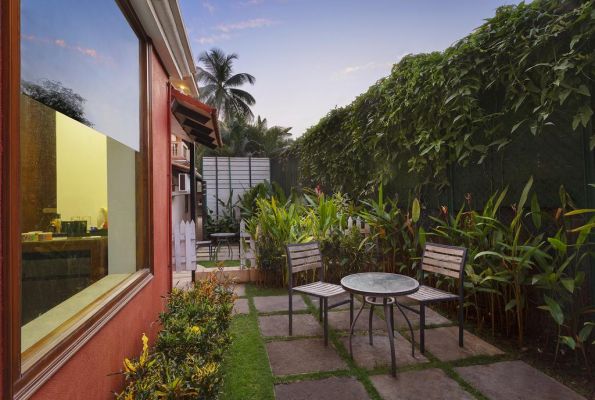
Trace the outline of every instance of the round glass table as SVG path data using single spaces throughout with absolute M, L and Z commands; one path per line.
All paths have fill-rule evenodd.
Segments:
M 374 272 L 368 273 L 360 273 L 347 276 L 341 280 L 341 286 L 349 293 L 362 295 L 363 299 L 361 307 L 351 326 L 349 343 L 351 356 L 353 357 L 352 342 L 352 338 L 355 325 L 366 304 L 370 304 L 371 308 L 369 334 L 370 344 L 373 344 L 372 331 L 372 315 L 374 306 L 383 306 L 384 313 L 386 322 L 391 352 L 392 372 L 392 377 L 396 376 L 396 360 L 394 346 L 394 328 L 393 305 L 396 305 L 404 317 L 408 324 L 412 335 L 412 353 L 414 353 L 414 341 L 412 325 L 406 315 L 401 308 L 395 298 L 398 296 L 405 296 L 419 291 L 419 282 L 412 278 L 403 275 L 397 274 Z M 381 302 L 376 300 L 381 298 Z
M 230 239 L 236 237 L 236 233 L 214 233 L 210 234 L 211 238 L 216 240 L 217 242 L 215 252 L 216 255 L 222 243 L 226 244 L 228 249 L 228 253 L 229 259 L 233 259 L 233 251 L 231 247 L 231 244 Z

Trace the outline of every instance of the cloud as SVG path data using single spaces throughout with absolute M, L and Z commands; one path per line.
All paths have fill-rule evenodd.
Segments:
M 220 35 L 215 35 L 208 37 L 202 37 L 194 40 L 199 43 L 204 44 L 208 43 L 211 44 L 217 42 L 215 41 L 227 40 L 231 38 L 231 35 L 227 34 L 222 34 Z
M 28 40 L 51 44 L 55 44 L 64 49 L 78 52 L 91 57 L 97 61 L 103 64 L 111 67 L 115 66 L 114 60 L 109 57 L 101 55 L 94 49 L 87 48 L 77 45 L 72 45 L 68 43 L 62 39 L 58 39 L 52 40 L 52 39 L 36 37 L 36 36 L 23 33 L 21 36 Z
M 209 11 L 212 16 L 213 12 L 214 14 L 215 8 L 211 3 L 207 2 L 203 2 L 203 7 L 204 7 Z
M 279 22 L 264 18 L 257 18 L 259 19 L 254 19 L 237 23 L 224 25 L 219 25 L 214 28 L 223 32 L 229 32 L 235 30 L 241 30 L 246 29 L 259 28 L 272 26 L 277 24 Z
M 250 1 L 240 2 L 236 3 L 236 5 L 243 7 L 248 6 L 252 6 L 260 4 L 264 2 L 264 0 L 248 0 Z
M 393 64 L 399 62 L 403 57 L 410 53 L 404 53 L 396 57 L 398 58 L 393 62 L 370 62 L 362 65 L 352 66 L 347 67 L 339 71 L 332 72 L 331 78 L 335 80 L 341 79 L 345 79 L 351 74 L 366 70 L 380 68 L 391 68 Z

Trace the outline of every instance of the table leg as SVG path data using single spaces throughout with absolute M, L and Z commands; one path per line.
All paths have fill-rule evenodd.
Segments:
M 374 311 L 374 304 L 371 303 L 370 305 L 369 324 L 369 341 L 370 345 L 373 345 L 373 332 L 372 328 Z M 376 300 L 375 296 L 372 300 L 374 303 Z
M 399 304 L 395 298 L 395 303 L 397 307 L 400 311 L 404 317 L 409 327 L 411 335 L 412 349 L 412 357 L 416 357 L 414 355 L 415 346 L 414 348 L 414 332 L 411 324 L 408 318 L 402 309 Z
M 363 296 L 362 303 L 362 305 L 353 322 L 351 325 L 350 330 L 349 342 L 350 352 L 351 357 L 353 358 L 352 343 L 352 338 L 355 325 L 360 315 L 364 308 L 366 303 L 365 296 Z
M 388 302 L 388 298 L 383 298 L 383 309 L 387 326 L 391 355 L 391 362 L 392 364 L 391 373 L 393 377 L 396 377 L 396 361 L 394 345 L 393 332 L 391 328 L 390 318 L 388 317 L 390 312 Z

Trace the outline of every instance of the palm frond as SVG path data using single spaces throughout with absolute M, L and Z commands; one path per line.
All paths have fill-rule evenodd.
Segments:
M 256 101 L 255 100 L 252 95 L 245 91 L 244 90 L 232 88 L 233 89 L 229 89 L 229 91 L 233 96 L 235 98 L 250 106 L 254 105 Z
M 256 80 L 254 76 L 251 75 L 246 73 L 239 73 L 234 75 L 225 82 L 225 86 L 230 87 L 236 87 L 241 86 L 247 83 L 254 85 Z

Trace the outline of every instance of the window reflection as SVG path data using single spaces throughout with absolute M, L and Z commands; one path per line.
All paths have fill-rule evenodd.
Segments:
M 24 83 L 24 92 L 31 95 L 26 86 L 36 85 L 51 92 L 55 96 L 38 99 L 42 103 L 89 126 L 135 150 L 139 151 L 139 41 L 114 0 L 22 0 L 21 43 L 21 76 Z M 74 101 L 76 95 L 84 100 L 84 118 L 88 123 L 65 112 L 58 106 L 60 99 L 56 94 L 62 94 Z M 71 91 L 64 94 L 64 88 Z
M 22 318 L 21 347 L 25 361 L 48 345 L 73 323 L 85 315 L 91 305 L 108 294 L 137 270 L 137 175 L 140 156 L 139 41 L 114 0 L 64 0 L 21 0 L 21 130 L 20 134 L 22 265 Z
M 26 350 L 114 287 L 136 270 L 136 224 L 135 181 L 137 152 L 79 122 L 42 104 L 26 95 L 21 94 L 21 188 L 23 200 L 21 205 L 22 223 L 22 351 Z

